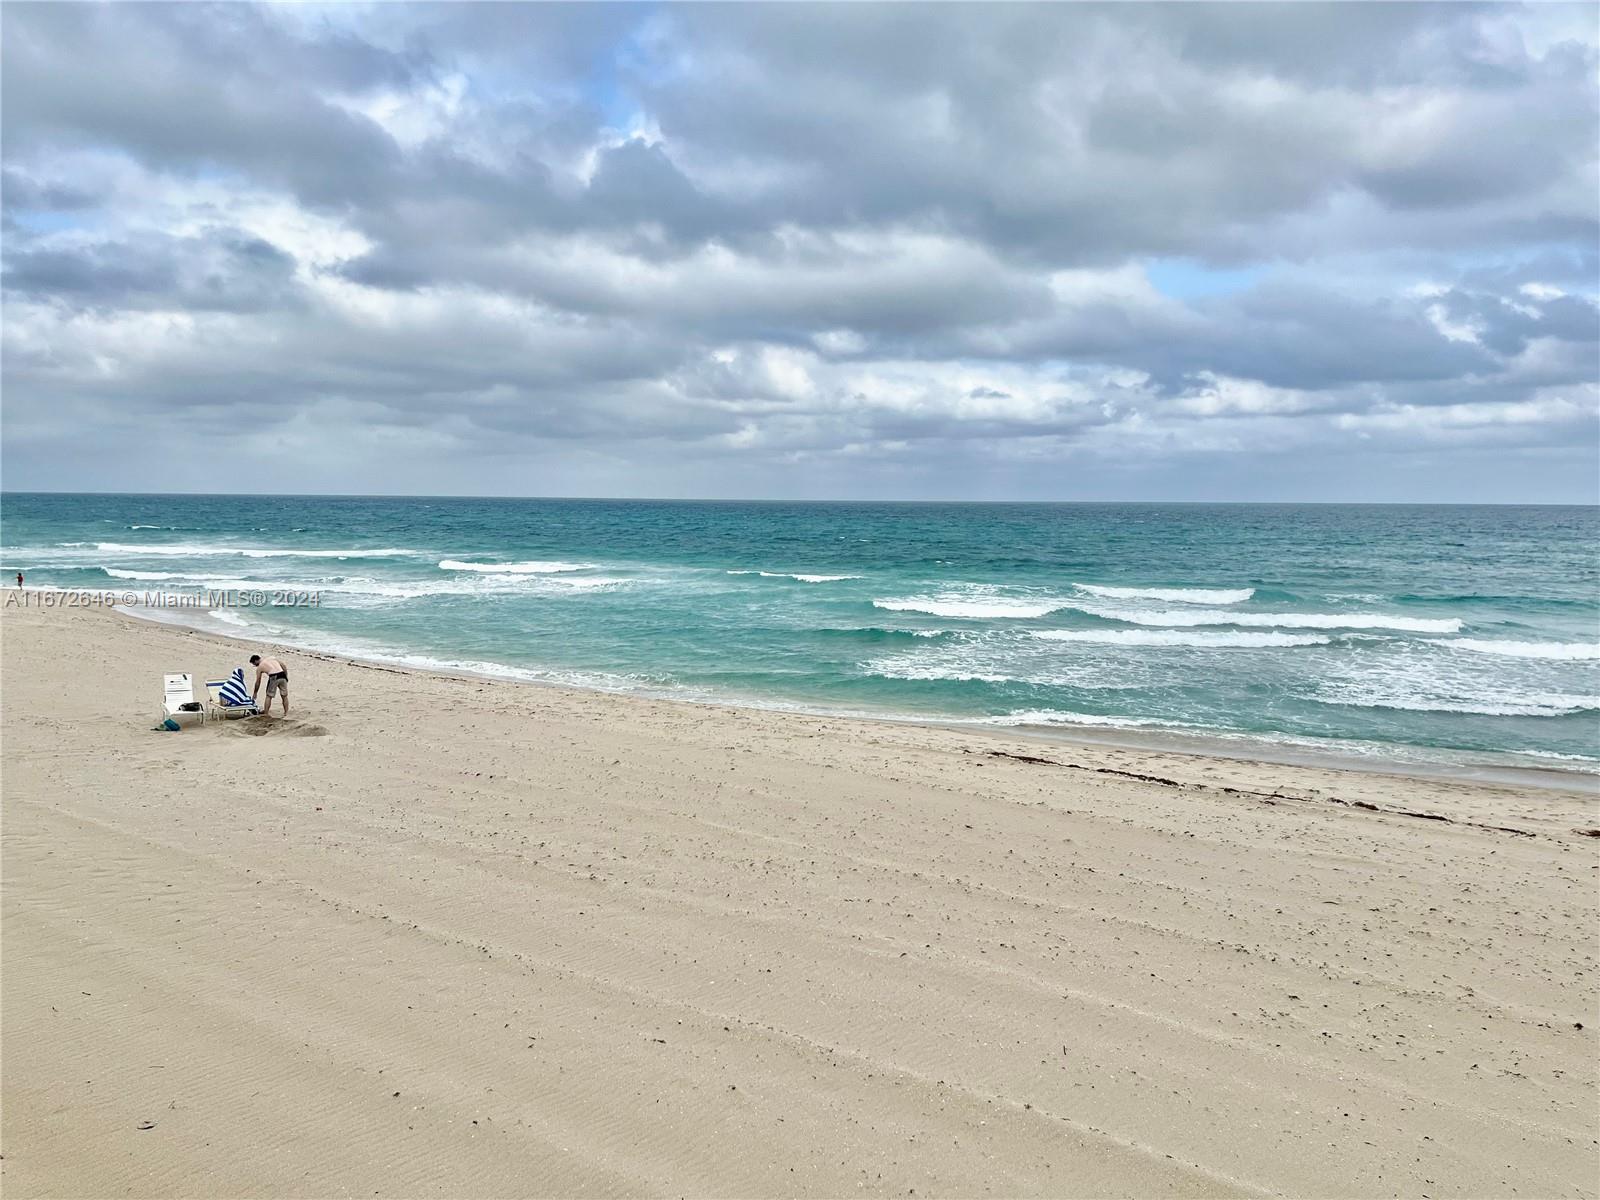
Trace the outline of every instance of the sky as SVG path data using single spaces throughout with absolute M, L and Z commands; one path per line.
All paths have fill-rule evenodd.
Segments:
M 0 481 L 6 489 L 789 498 L 1225 500 L 1593 503 L 1600 499 L 1600 19 L 1593 4 L 716 4 L 63 4 L 9 1 L 0 7 L 0 245 L 3 255 Z

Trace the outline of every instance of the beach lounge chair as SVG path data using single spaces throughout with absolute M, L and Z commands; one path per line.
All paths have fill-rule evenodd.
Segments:
M 198 706 L 187 709 L 183 706 L 195 704 L 192 685 L 192 676 L 186 672 L 163 675 L 163 718 L 175 720 L 185 716 L 195 716 L 203 723 L 205 716 L 204 709 Z
M 258 714 L 260 710 L 245 685 L 243 668 L 236 668 L 226 680 L 208 681 L 205 685 L 212 715 L 225 718 Z

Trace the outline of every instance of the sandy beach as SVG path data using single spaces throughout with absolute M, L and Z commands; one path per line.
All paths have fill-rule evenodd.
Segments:
M 654 701 L 379 668 L 291 651 L 294 716 L 153 732 L 163 670 L 219 678 L 251 652 L 241 644 L 98 610 L 0 610 L 3 701 L 3 1182 L 8 1196 L 1032 1195 L 1589 1196 L 1600 1194 L 1598 1107 L 1600 816 L 1593 793 L 1381 775 Z

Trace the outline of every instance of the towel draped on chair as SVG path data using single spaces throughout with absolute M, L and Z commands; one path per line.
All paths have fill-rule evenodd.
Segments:
M 245 685 L 243 668 L 236 668 L 223 684 L 219 693 L 222 704 L 229 707 L 242 706 L 254 706 L 254 701 Z

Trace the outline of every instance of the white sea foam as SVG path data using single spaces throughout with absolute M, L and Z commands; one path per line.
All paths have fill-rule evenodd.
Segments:
M 1572 754 L 1551 751 L 1523 749 L 1515 753 L 1529 757 L 1552 760 L 1590 764 L 1597 761 L 1596 756 Z
M 1231 589 L 1176 588 L 1145 588 L 1106 586 L 1075 583 L 1074 588 L 1084 593 L 1110 599 L 1139 599 L 1198 604 L 1233 604 L 1248 601 L 1254 594 L 1255 588 Z
M 1027 619 L 1045 616 L 1067 606 L 1060 599 L 1029 600 L 947 595 L 934 597 L 918 597 L 895 600 L 872 600 L 873 606 L 881 610 L 903 612 L 919 612 L 941 617 L 968 619 Z
M 239 627 L 249 627 L 251 623 L 232 612 L 222 609 L 214 609 L 209 611 L 208 615 L 219 622 Z
M 334 584 L 318 585 L 319 590 L 362 596 L 411 599 L 429 596 L 504 594 L 560 596 L 583 592 L 612 590 L 628 585 L 632 580 L 604 577 L 584 577 L 569 579 L 557 576 L 514 574 L 477 574 L 467 579 L 446 579 L 414 582 L 356 581 L 348 580 Z
M 748 569 L 729 569 L 726 574 L 736 576 L 748 576 L 752 575 L 767 578 L 781 578 L 810 583 L 824 583 L 863 578 L 863 576 L 852 574 L 817 574 L 782 572 Z
M 1169 630 L 1060 630 L 1038 631 L 1033 636 L 1045 640 L 1131 646 L 1212 647 L 1262 648 L 1275 647 L 1297 647 L 1329 644 L 1333 638 L 1312 634 L 1293 634 L 1273 632 L 1204 632 Z
M 630 578 L 616 577 L 576 577 L 556 576 L 540 580 L 547 585 L 546 591 L 555 594 L 563 592 L 606 591 L 630 586 L 638 581 Z M 506 580 L 510 579 L 519 580 L 524 577 L 490 576 L 486 578 Z
M 112 578 L 137 581 L 161 581 L 194 578 L 193 576 L 177 572 L 145 572 L 112 568 L 103 568 L 104 572 Z
M 64 548 L 92 548 L 101 552 L 146 556 L 194 557 L 237 556 L 255 558 L 299 557 L 344 559 L 351 558 L 380 558 L 409 556 L 416 553 L 412 550 L 397 548 L 303 549 L 245 547 L 199 543 L 167 544 L 134 544 L 107 542 L 86 543 L 80 542 L 59 543 Z
M 403 557 L 416 555 L 417 551 L 401 548 L 305 550 L 297 549 L 269 549 L 241 548 L 236 552 L 246 557 L 257 558 L 297 557 L 344 559 Z
M 938 681 L 1004 683 L 1017 681 L 1015 676 L 972 669 L 953 663 L 921 662 L 902 658 L 864 663 L 862 668 L 866 673 L 884 678 L 917 681 Z
M 1458 633 L 1464 624 L 1456 618 L 1420 618 L 1368 613 L 1268 613 L 1186 609 L 1151 611 L 1087 603 L 1078 603 L 1067 606 L 1101 618 L 1146 626 L 1188 627 L 1218 625 L 1261 627 L 1337 629 L 1382 629 L 1426 633 Z
M 476 562 L 448 559 L 438 562 L 440 570 L 518 575 L 527 574 L 554 574 L 595 569 L 596 564 L 538 560 L 503 563 Z
M 1365 698 L 1358 695 L 1331 695 L 1314 697 L 1323 703 L 1405 711 L 1476 715 L 1547 717 L 1571 715 L 1600 709 L 1600 697 L 1553 693 L 1533 695 L 1520 695 L 1502 700 L 1481 701 L 1441 697 L 1376 696 Z
M 1600 660 L 1600 643 L 1568 642 L 1534 642 L 1511 640 L 1492 640 L 1461 638 L 1439 643 L 1449 648 L 1520 658 L 1563 660 Z
M 346 598 L 345 602 L 360 605 L 362 601 L 375 604 L 434 596 L 511 594 L 555 597 L 621 588 L 636 582 L 626 578 L 474 574 L 465 578 L 444 576 L 425 580 L 380 580 L 357 575 L 295 582 L 219 577 L 206 574 L 145 573 L 123 572 L 130 577 L 194 580 L 196 585 L 215 590 L 259 591 L 310 590 Z
M 668 695 L 683 690 L 673 681 L 664 677 L 600 672 L 583 672 L 555 669 L 526 668 L 492 661 L 444 659 L 422 653 L 410 653 L 387 647 L 371 647 L 363 644 L 326 639 L 315 639 L 303 643 L 310 648 L 362 660 L 421 670 L 513 680 L 522 682 L 573 687 L 589 690 L 624 693 L 647 691 Z
M 1137 718 L 1078 713 L 1062 710 L 1024 710 L 985 719 L 980 723 L 1007 726 L 1041 726 L 1066 724 L 1082 726 L 1131 728 L 1159 726 L 1164 727 L 1186 727 L 1185 722 L 1168 722 Z

